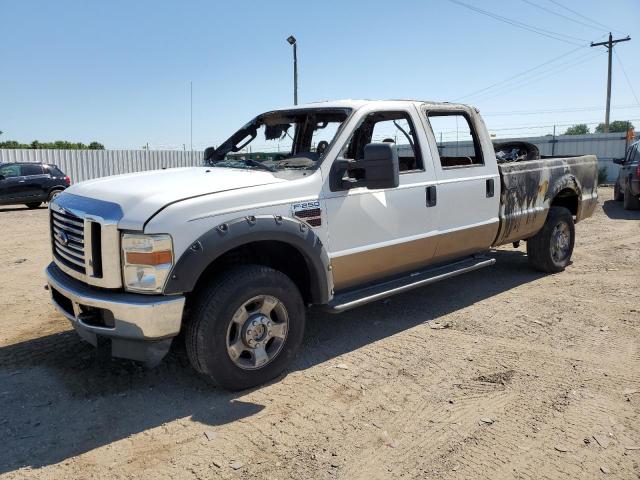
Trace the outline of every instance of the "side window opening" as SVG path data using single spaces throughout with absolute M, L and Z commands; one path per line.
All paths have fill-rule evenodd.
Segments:
M 20 165 L 16 164 L 10 164 L 6 165 L 0 166 L 0 175 L 2 175 L 6 178 L 15 177 L 21 176 L 20 169 Z
M 443 169 L 452 168 L 469 167 L 473 166 L 484 165 L 482 153 L 476 132 L 473 128 L 466 114 L 455 112 L 429 112 L 426 116 L 431 127 L 437 143 L 441 165 Z
M 43 174 L 43 169 L 41 165 L 39 164 L 23 164 L 21 167 L 21 172 L 22 176 L 26 176 L 41 175 Z
M 346 159 L 360 160 L 364 158 L 364 146 L 370 143 L 379 143 L 386 142 L 395 144 L 398 152 L 400 174 L 413 171 L 423 170 L 423 164 L 415 129 L 408 113 L 404 112 L 375 112 L 366 116 L 342 149 L 341 156 Z

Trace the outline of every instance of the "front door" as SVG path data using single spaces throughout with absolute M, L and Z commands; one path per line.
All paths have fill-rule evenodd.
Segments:
M 339 291 L 419 268 L 431 260 L 436 247 L 437 205 L 427 206 L 427 189 L 435 180 L 429 149 L 422 148 L 426 143 L 426 138 L 420 124 L 419 113 L 414 109 L 383 110 L 368 108 L 359 112 L 359 119 L 353 132 L 343 144 L 338 159 L 362 159 L 365 145 L 372 142 L 387 142 L 396 144 L 400 163 L 399 187 L 395 188 L 372 190 L 362 187 L 341 191 L 331 191 L 327 179 L 323 193 L 329 228 L 329 246 L 335 291 Z
M 21 200 L 24 194 L 23 190 L 24 180 L 21 175 L 20 166 L 19 164 L 6 164 L 1 166 L 0 167 L 0 175 L 5 178 L 0 181 L 0 201 L 4 203 L 12 203 Z

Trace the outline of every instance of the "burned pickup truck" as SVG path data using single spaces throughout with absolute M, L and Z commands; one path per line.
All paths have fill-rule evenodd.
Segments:
M 205 150 L 204 166 L 147 172 L 97 179 L 73 185 L 50 203 L 52 262 L 46 271 L 54 305 L 69 319 L 82 338 L 96 345 L 99 336 L 111 340 L 112 355 L 153 363 L 159 362 L 182 331 L 191 365 L 204 376 L 232 390 L 261 384 L 284 371 L 302 344 L 306 307 L 315 306 L 335 313 L 493 264 L 495 259 L 484 254 L 495 246 L 526 240 L 530 265 L 545 272 L 560 272 L 570 263 L 575 237 L 574 223 L 592 215 L 597 201 L 597 166 L 596 157 L 544 158 L 523 144 L 494 146 L 477 110 L 465 105 L 416 101 L 340 101 L 304 105 L 268 112 L 255 117 L 218 147 Z

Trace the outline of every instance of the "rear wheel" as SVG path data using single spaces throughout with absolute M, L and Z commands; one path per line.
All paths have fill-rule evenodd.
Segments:
M 48 202 L 50 202 L 54 200 L 62 191 L 61 189 L 58 189 L 51 191 L 49 195 Z
M 538 270 L 549 273 L 561 272 L 569 264 L 574 246 L 575 238 L 575 229 L 572 215 L 570 211 L 563 207 L 551 207 L 546 221 L 541 230 L 527 241 L 527 254 L 531 265 Z
M 630 189 L 629 180 L 626 187 L 625 186 L 624 199 L 623 206 L 625 210 L 636 210 L 640 209 L 640 199 L 636 196 L 633 195 Z
M 186 329 L 186 345 L 189 358 L 195 369 L 209 379 L 230 390 L 238 390 L 257 386 L 281 374 L 293 359 L 302 342 L 305 320 L 305 309 L 302 297 L 296 285 L 283 273 L 267 267 L 256 265 L 238 266 L 216 278 L 199 292 Z
M 623 193 L 621 192 L 619 182 L 618 184 L 617 180 L 614 186 L 614 194 L 613 196 L 615 201 L 622 201 L 624 197 Z
M 32 209 L 38 208 L 42 203 L 43 202 L 29 202 L 31 203 L 26 203 L 27 208 Z

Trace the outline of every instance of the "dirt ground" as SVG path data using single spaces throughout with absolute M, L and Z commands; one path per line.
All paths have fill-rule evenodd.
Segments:
M 108 359 L 108 351 L 84 345 L 49 303 L 42 272 L 49 259 L 46 209 L 33 210 L 0 206 L 0 479 L 140 478 L 169 479 L 241 478 L 308 479 L 442 478 L 448 479 L 640 478 L 640 212 L 625 212 L 607 187 L 601 189 L 597 214 L 577 226 L 577 241 L 572 264 L 563 274 L 544 275 L 528 269 L 524 246 L 497 250 L 497 265 L 336 316 L 311 312 L 303 350 L 286 376 L 256 390 L 233 394 L 207 385 L 193 373 L 182 350 L 177 349 L 157 368 L 149 371 L 132 362 Z

